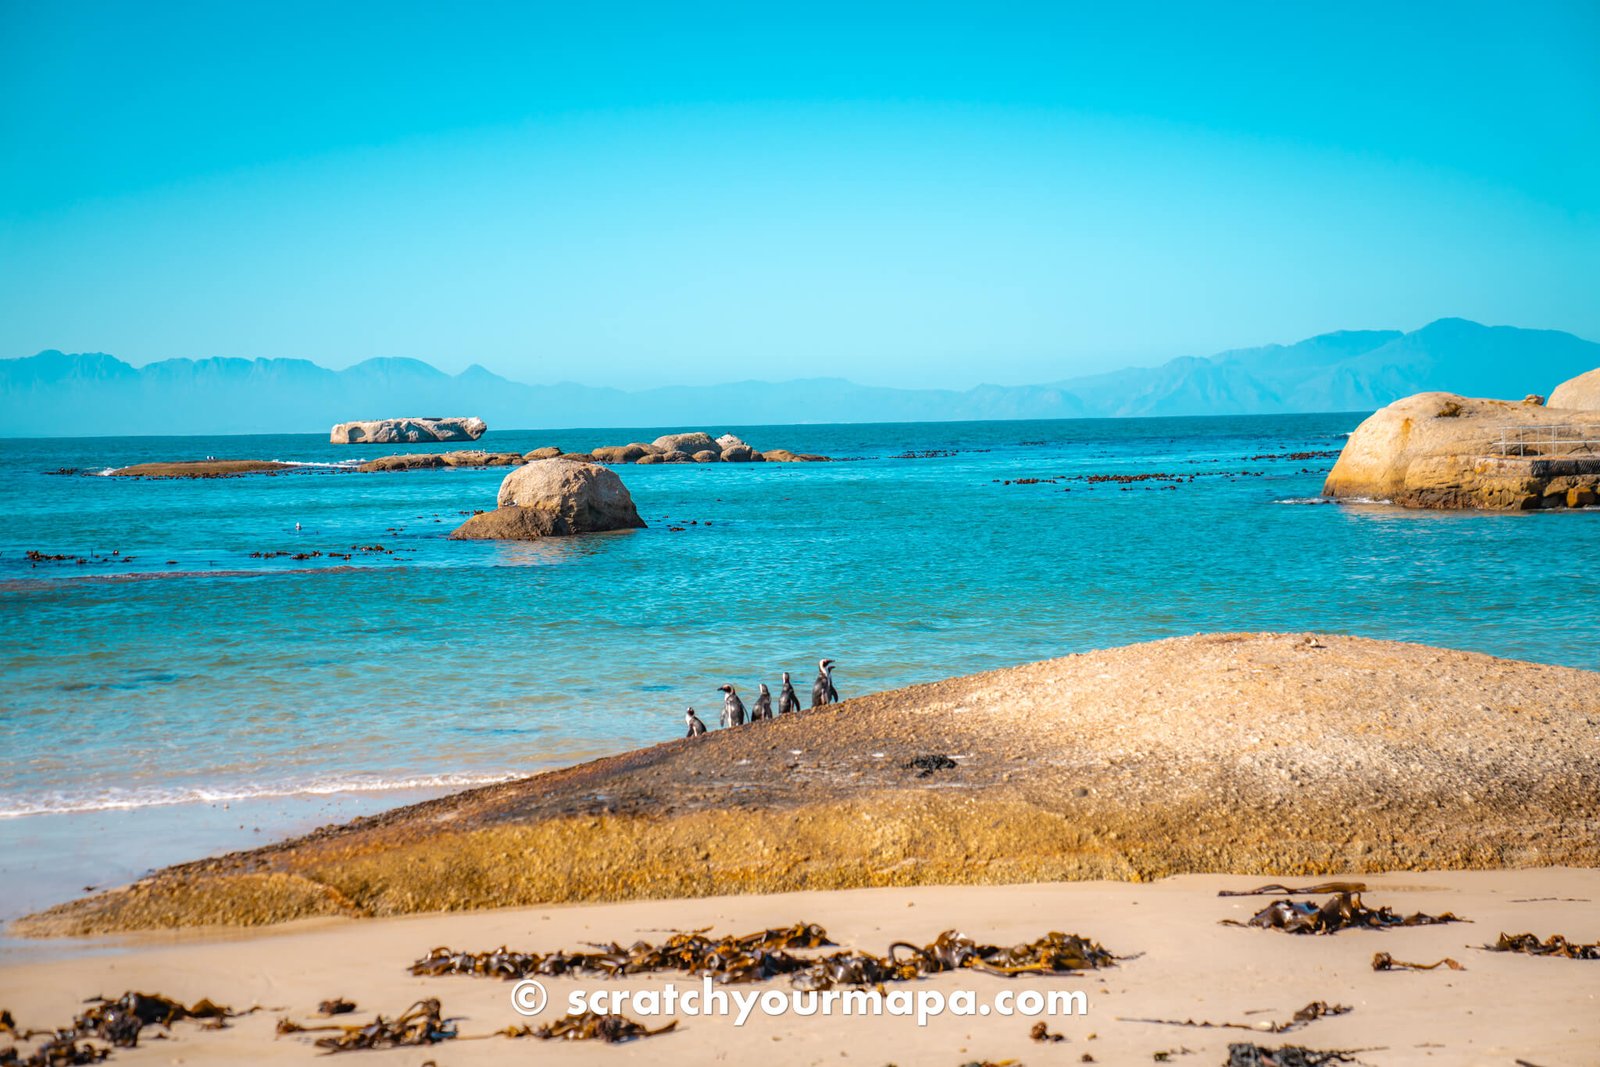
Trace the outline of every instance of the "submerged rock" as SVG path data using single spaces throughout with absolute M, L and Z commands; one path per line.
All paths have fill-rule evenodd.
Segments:
M 379 443 L 409 443 L 475 440 L 488 430 L 486 423 L 477 417 L 461 418 L 420 417 L 348 422 L 335 425 L 330 432 L 330 442 L 336 444 Z
M 1442 391 L 1405 397 L 1371 415 L 1350 436 L 1323 487 L 1324 496 L 1342 499 L 1386 500 L 1403 506 L 1456 509 L 1526 510 L 1567 505 L 1569 490 L 1600 488 L 1600 457 L 1587 442 L 1600 441 L 1600 414 L 1557 410 L 1535 404 L 1470 398 Z
M 453 539 L 500 539 L 523 540 L 644 527 L 629 493 L 616 473 L 602 466 L 559 458 L 530 463 L 508 474 L 499 488 L 496 510 L 474 515 L 449 535 Z

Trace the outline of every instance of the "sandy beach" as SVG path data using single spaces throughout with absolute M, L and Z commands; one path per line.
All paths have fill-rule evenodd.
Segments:
M 1035 1018 L 967 1017 L 810 1019 L 753 1014 L 742 1027 L 729 1018 L 680 1018 L 678 1031 L 621 1045 L 501 1038 L 447 1041 L 432 1047 L 357 1054 L 390 1064 L 491 1064 L 535 1057 L 552 1061 L 681 1064 L 712 1062 L 961 1064 L 969 1061 L 1130 1064 L 1160 1062 L 1222 1064 L 1230 1041 L 1354 1050 L 1368 1064 L 1594 1064 L 1600 1035 L 1600 963 L 1483 951 L 1501 932 L 1600 940 L 1600 871 L 1550 867 L 1540 870 L 1363 874 L 1368 905 L 1458 915 L 1469 923 L 1306 936 L 1220 925 L 1222 919 L 1245 920 L 1271 897 L 1217 897 L 1218 890 L 1255 888 L 1255 876 L 1187 875 L 1152 883 L 1084 882 L 1043 885 L 892 888 L 554 907 L 368 920 L 312 919 L 253 934 L 199 930 L 98 940 L 104 954 L 0 964 L 0 1002 L 24 1028 L 66 1024 L 88 996 L 135 989 L 192 1002 L 204 996 L 237 1009 L 265 1007 L 217 1032 L 178 1022 L 163 1041 L 148 1027 L 137 1049 L 116 1051 L 113 1062 L 130 1064 L 291 1063 L 319 1056 L 310 1034 L 273 1036 L 279 1017 L 315 1024 L 318 1002 L 341 995 L 359 1006 L 341 1022 L 397 1014 L 419 998 L 437 996 L 465 1036 L 529 1022 L 510 1007 L 511 982 L 479 977 L 412 978 L 406 967 L 437 945 L 476 951 L 502 946 L 547 952 L 591 942 L 661 940 L 667 931 L 706 927 L 735 934 L 803 921 L 820 923 L 839 944 L 881 952 L 897 938 L 925 942 L 950 927 L 998 944 L 1031 940 L 1052 929 L 1083 934 L 1123 958 L 1116 967 L 1067 977 L 999 977 L 965 971 L 906 984 L 946 994 L 969 988 L 983 1005 L 1000 990 L 1068 988 L 1086 992 L 1087 1014 L 1044 1018 L 1066 1041 L 1041 1045 L 1028 1039 Z M 1133 1021 L 1155 1019 L 1271 1024 L 1318 1000 L 1353 1009 L 1281 1036 Z M 534 1023 L 560 1015 L 570 991 L 699 985 L 687 977 L 654 975 L 619 980 L 546 978 L 551 1003 Z M 1370 961 L 1378 950 L 1413 963 L 1454 957 L 1463 971 L 1374 972 Z M 781 977 L 758 987 L 789 989 Z

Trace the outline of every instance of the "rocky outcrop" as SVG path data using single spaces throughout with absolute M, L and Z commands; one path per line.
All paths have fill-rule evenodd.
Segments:
M 443 458 L 447 467 L 479 467 L 518 466 L 526 462 L 521 454 L 514 452 L 489 452 L 482 450 L 466 450 L 443 453 Z
M 593 449 L 591 453 L 595 461 L 610 464 L 635 463 L 650 455 L 659 455 L 663 450 L 656 445 L 639 442 L 633 442 L 625 445 L 613 446 L 605 446 Z
M 233 477 L 255 473 L 271 473 L 293 469 L 293 464 L 274 461 L 206 459 L 201 460 L 143 463 L 113 470 L 107 473 L 114 476 L 149 478 L 214 478 Z
M 1379 500 L 1410 507 L 1462 509 L 1523 510 L 1565 506 L 1600 487 L 1600 457 L 1586 441 L 1600 441 L 1600 414 L 1557 410 L 1535 404 L 1469 398 L 1435 391 L 1404 398 L 1371 415 L 1352 433 L 1325 483 L 1323 494 L 1334 499 Z
M 1559 409 L 1600 412 L 1600 367 L 1561 383 L 1551 393 L 1547 402 L 1547 407 Z
M 664 452 L 680 451 L 690 455 L 707 450 L 720 453 L 719 445 L 706 433 L 697 431 L 663 435 L 653 442 L 654 446 Z
M 367 817 L 282 843 L 163 870 L 134 885 L 59 905 L 12 928 L 24 937 L 224 923 L 259 923 L 324 914 L 330 897 L 367 916 L 607 900 L 792 892 L 888 885 L 1044 882 L 1078 879 L 1148 880 L 1188 872 L 1231 872 L 1265 881 L 1377 871 L 1600 865 L 1600 731 L 1600 673 L 1414 645 L 1302 633 L 1201 635 L 1101 651 L 862 696 L 828 707 L 624 753 Z M 326 893 L 265 893 L 256 878 L 304 878 Z M 955 753 L 954 765 L 928 775 L 911 768 L 929 753 Z M 676 735 L 677 710 L 646 706 Z
M 644 527 L 628 491 L 616 473 L 600 465 L 559 458 L 531 462 L 506 475 L 497 495 L 497 510 L 474 515 L 449 535 L 453 539 L 502 539 L 523 540 Z
M 735 435 L 725 434 L 715 440 L 706 432 L 694 431 L 662 435 L 651 443 L 639 442 L 597 447 L 586 453 L 563 453 L 552 445 L 528 452 L 523 457 L 529 461 L 550 458 L 559 458 L 612 465 L 629 464 L 747 462 L 827 462 L 831 457 L 779 449 L 762 453 Z
M 426 417 L 347 422 L 335 425 L 330 433 L 330 443 L 338 444 L 447 442 L 479 439 L 487 429 L 486 423 L 478 418 L 448 418 Z
M 386 456 L 363 463 L 357 469 L 362 472 L 398 471 L 440 468 L 446 466 L 442 453 L 416 453 Z
M 369 461 L 356 468 L 362 472 L 393 471 L 444 468 L 477 468 L 501 466 L 517 466 L 525 462 L 523 456 L 514 452 L 492 453 L 481 450 L 465 450 L 440 453 L 417 453 L 392 455 Z

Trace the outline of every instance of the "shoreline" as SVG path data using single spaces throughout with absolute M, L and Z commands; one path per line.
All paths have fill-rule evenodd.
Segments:
M 1508 1063 L 1515 1058 L 1552 1067 L 1590 1063 L 1600 1031 L 1600 963 L 1482 951 L 1500 932 L 1599 940 L 1600 869 L 1544 868 L 1519 871 L 1419 871 L 1361 875 L 1368 905 L 1438 914 L 1449 910 L 1471 923 L 1343 932 L 1321 937 L 1225 926 L 1219 920 L 1246 918 L 1275 897 L 1217 897 L 1217 891 L 1256 888 L 1255 876 L 1190 875 L 1144 883 L 1106 881 L 978 887 L 889 888 L 559 906 L 361 920 L 323 919 L 266 929 L 151 933 L 75 943 L 82 954 L 58 960 L 0 960 L 0 1003 L 25 1027 L 64 1025 L 91 994 L 120 995 L 124 988 L 263 1011 L 213 1031 L 180 1021 L 167 1039 L 114 1053 L 113 1063 L 299 1062 L 315 1054 L 310 1034 L 272 1035 L 279 1016 L 315 1025 L 317 1002 L 336 995 L 354 1000 L 359 1010 L 336 1021 L 364 1023 L 376 1012 L 392 1017 L 423 996 L 438 996 L 465 1036 L 557 1017 L 573 990 L 687 988 L 700 980 L 669 974 L 616 979 L 545 977 L 553 1005 L 530 1021 L 510 1008 L 511 982 L 465 976 L 413 978 L 406 966 L 440 944 L 459 950 L 581 948 L 585 942 L 662 940 L 668 931 L 711 927 L 724 934 L 816 921 L 843 947 L 879 952 L 898 938 L 923 943 L 948 928 L 1000 944 L 1032 940 L 1050 929 L 1082 934 L 1122 958 L 1115 967 L 1063 977 L 1002 977 L 959 970 L 906 984 L 917 991 L 971 990 L 983 1003 L 1001 990 L 1083 990 L 1088 1014 L 1040 1018 L 1067 1040 L 1043 1047 L 1027 1039 L 1032 1017 L 937 1017 L 920 1027 L 913 1018 L 753 1016 L 741 1027 L 730 1018 L 682 1017 L 676 1032 L 607 1049 L 604 1058 L 667 1065 L 701 1063 L 715 1053 L 796 1063 L 954 1063 L 972 1059 L 1054 1062 L 1147 1063 L 1164 1050 L 1177 1062 L 1216 1064 L 1234 1040 L 1325 1049 L 1382 1049 L 1359 1058 L 1371 1064 Z M 597 1055 L 589 1043 L 491 1038 L 389 1052 L 385 1063 L 489 1064 L 531 1055 L 579 1064 Z M 1317 1000 L 1353 1009 L 1286 1034 L 1164 1025 L 1134 1020 L 1277 1022 Z M 1370 958 L 1381 950 L 1410 962 L 1457 958 L 1464 971 L 1374 972 Z M 777 978 L 734 990 L 790 989 Z

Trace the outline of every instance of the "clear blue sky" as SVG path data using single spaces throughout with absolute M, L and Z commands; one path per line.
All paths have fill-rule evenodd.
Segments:
M 1442 315 L 1600 335 L 1600 3 L 918 4 L 83 3 L 0 0 L 0 357 L 52 348 L 108 351 L 136 363 L 174 356 L 297 356 L 339 367 L 376 355 L 414 356 L 455 371 L 474 361 L 521 380 L 633 385 L 826 375 L 898 384 L 1021 383 L 1351 327 L 1413 328 Z

